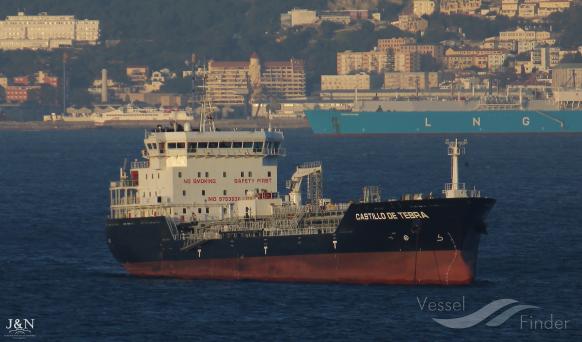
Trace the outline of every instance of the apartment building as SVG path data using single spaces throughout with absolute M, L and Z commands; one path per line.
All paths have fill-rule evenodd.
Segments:
M 336 90 L 352 90 L 356 89 L 361 90 L 369 90 L 371 86 L 370 77 L 368 74 L 357 74 L 353 75 L 321 75 L 321 91 Z
M 403 31 L 414 32 L 420 32 L 425 31 L 428 27 L 428 22 L 426 19 L 420 18 L 414 15 L 400 15 L 397 20 L 390 23 Z
M 17 50 L 21 49 L 42 50 L 49 50 L 61 47 L 82 44 L 94 45 L 98 43 L 100 34 L 99 24 L 99 20 L 82 20 L 70 15 L 53 16 L 43 12 L 37 15 L 26 15 L 21 11 L 15 16 L 7 16 L 5 20 L 0 21 L 0 50 Z
M 304 64 L 302 60 L 291 59 L 287 61 L 269 61 L 262 63 L 254 53 L 248 61 L 217 61 L 211 60 L 208 64 L 207 92 L 214 104 L 221 105 L 242 105 L 246 103 L 251 95 L 260 90 L 263 95 L 283 99 L 301 99 L 305 97 L 305 75 Z
M 416 52 L 398 52 L 394 54 L 394 71 L 401 72 L 415 72 L 420 71 L 420 54 Z
M 472 67 L 476 67 L 480 69 L 486 69 L 490 71 L 497 71 L 502 67 L 508 55 L 508 54 L 500 50 L 474 50 L 466 49 L 462 50 L 448 49 L 445 53 L 445 62 L 448 69 L 461 70 Z
M 421 17 L 424 15 L 431 15 L 435 12 L 437 4 L 435 0 L 414 0 L 413 3 L 413 12 L 417 17 Z
M 394 47 L 393 50 L 395 54 L 400 53 L 416 53 L 420 55 L 424 55 L 426 54 L 432 56 L 435 60 L 439 60 L 442 58 L 444 51 L 444 47 L 441 45 L 419 44 L 412 45 L 403 45 Z
M 416 43 L 416 39 L 411 37 L 396 37 L 398 38 L 382 39 L 378 39 L 377 44 L 378 50 L 387 51 L 390 49 L 393 49 L 397 47 L 408 45 L 415 45 Z
M 368 73 L 374 72 L 378 73 L 382 73 L 389 67 L 389 53 L 378 49 L 373 51 L 360 52 L 346 51 L 337 53 L 337 75 L 345 75 L 362 71 Z
M 401 89 L 410 90 L 425 90 L 439 87 L 440 75 L 438 72 L 388 72 L 384 74 L 384 83 L 383 88 L 386 89 L 397 90 Z
M 441 0 L 440 8 L 440 12 L 444 14 L 472 14 L 481 8 L 481 0 Z

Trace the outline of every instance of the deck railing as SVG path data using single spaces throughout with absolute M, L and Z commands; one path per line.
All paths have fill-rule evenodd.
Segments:
M 118 181 L 111 181 L 110 184 L 110 188 L 130 187 L 136 187 L 138 184 L 137 180 L 122 180 Z
M 131 169 L 138 169 L 145 168 L 149 168 L 149 161 L 134 161 L 132 162 L 131 163 Z

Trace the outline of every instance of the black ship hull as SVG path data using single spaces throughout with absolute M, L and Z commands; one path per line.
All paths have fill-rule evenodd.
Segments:
M 130 274 L 137 276 L 170 277 L 192 279 L 257 280 L 267 281 L 330 282 L 366 284 L 430 284 L 447 285 L 470 284 L 475 277 L 480 235 L 485 232 L 485 219 L 496 200 L 484 198 L 458 198 L 352 204 L 333 233 L 323 233 L 268 236 L 259 231 L 224 232 L 219 239 L 203 240 L 187 246 L 182 240 L 174 238 L 165 217 L 110 219 L 107 224 L 107 242 L 114 256 Z

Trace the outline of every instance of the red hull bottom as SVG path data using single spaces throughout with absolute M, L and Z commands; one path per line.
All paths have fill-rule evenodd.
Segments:
M 327 254 L 287 256 L 247 257 L 233 259 L 203 259 L 132 263 L 127 263 L 123 265 L 131 275 L 139 276 L 193 279 L 246 280 L 269 281 L 372 284 L 416 284 L 461 285 L 473 282 L 475 258 L 468 259 L 459 251 L 422 251 L 420 252 L 388 252 Z

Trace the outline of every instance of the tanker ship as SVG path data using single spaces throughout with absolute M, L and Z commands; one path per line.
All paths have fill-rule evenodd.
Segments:
M 119 180 L 110 183 L 110 211 L 106 227 L 107 244 L 113 255 L 129 274 L 142 277 L 170 277 L 174 278 L 370 284 L 432 284 L 443 285 L 468 284 L 474 281 L 480 237 L 486 230 L 485 218 L 496 201 L 459 182 L 458 161 L 465 148 L 466 141 L 446 141 L 451 159 L 451 181 L 445 185 L 442 195 L 422 194 L 407 194 L 398 199 L 382 200 L 378 187 L 365 187 L 360 201 L 351 203 L 335 203 L 322 195 L 322 165 L 318 161 L 300 165 L 287 183 L 288 194 L 280 194 L 277 189 L 277 173 L 278 159 L 285 155 L 283 132 L 271 129 L 251 131 L 215 131 L 212 121 L 201 112 L 200 127 L 194 130 L 188 123 L 156 128 L 146 132 L 141 160 L 134 160 L 128 169 L 121 167 Z
M 387 101 L 372 100 L 362 101 L 355 100 L 351 111 L 313 109 L 304 111 L 314 134 L 334 135 L 431 133 L 435 134 L 454 133 L 582 133 L 582 90 L 556 90 L 551 97 L 541 100 L 523 93 L 520 88 L 519 96 L 509 96 L 503 97 L 491 95 L 471 98 L 404 98 Z

